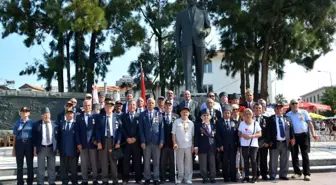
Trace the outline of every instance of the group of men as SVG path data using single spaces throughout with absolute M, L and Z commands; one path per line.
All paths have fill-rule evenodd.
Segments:
M 37 156 L 38 163 L 37 178 L 37 184 L 44 184 L 45 172 L 45 161 L 47 160 L 48 181 L 50 185 L 55 184 L 55 157 L 59 152 L 60 158 L 60 173 L 62 184 L 66 185 L 70 180 L 72 184 L 78 184 L 77 169 L 79 158 L 83 185 L 88 184 L 89 175 L 91 171 L 93 184 L 97 184 L 101 181 L 106 185 L 111 178 L 113 185 L 118 185 L 118 171 L 122 176 L 122 184 L 128 184 L 131 168 L 135 173 L 135 183 L 140 184 L 150 184 L 151 179 L 155 185 L 162 184 L 166 181 L 191 184 L 193 169 L 193 154 L 198 156 L 203 183 L 215 183 L 216 169 L 222 168 L 223 177 L 225 182 L 234 182 L 248 174 L 240 173 L 240 169 L 244 168 L 237 129 L 241 119 L 240 111 L 245 107 L 254 110 L 254 119 L 259 123 L 262 130 L 262 135 L 259 139 L 258 161 L 259 165 L 258 176 L 265 180 L 274 180 L 277 173 L 278 158 L 280 154 L 280 179 L 287 180 L 289 152 L 292 147 L 293 166 L 295 171 L 293 178 L 299 178 L 302 173 L 298 165 L 298 147 L 300 147 L 303 159 L 303 173 L 305 180 L 309 180 L 309 131 L 315 136 L 309 115 L 303 110 L 298 110 L 296 100 L 291 100 L 291 111 L 285 116 L 283 110 L 283 105 L 276 105 L 275 110 L 275 115 L 266 115 L 266 102 L 260 99 L 257 103 L 253 101 L 253 95 L 249 90 L 246 94 L 246 101 L 239 104 L 239 95 L 233 94 L 230 104 L 226 93 L 220 93 L 220 103 L 216 102 L 214 92 L 209 92 L 205 103 L 201 105 L 196 101 L 192 99 L 189 91 L 184 91 L 184 99 L 180 102 L 175 100 L 173 91 L 168 91 L 167 98 L 160 96 L 156 101 L 152 98 L 148 98 L 146 102 L 141 98 L 134 100 L 132 91 L 126 91 L 127 102 L 123 104 L 119 101 L 114 102 L 111 98 L 99 93 L 99 105 L 92 105 L 92 95 L 86 94 L 82 109 L 78 108 L 76 99 L 71 99 L 64 105 L 64 109 L 58 116 L 56 121 L 51 121 L 50 110 L 47 106 L 41 110 L 41 120 L 33 121 L 29 119 L 30 111 L 29 107 L 22 107 L 20 111 L 21 119 L 14 124 L 13 134 L 17 137 L 12 151 L 17 160 L 18 171 L 17 175 L 18 185 L 23 185 L 23 161 L 26 156 L 28 173 L 27 184 L 33 184 L 33 157 Z M 270 151 L 270 165 L 266 162 Z M 290 129 L 282 130 L 285 125 Z M 102 170 L 98 177 L 98 169 Z

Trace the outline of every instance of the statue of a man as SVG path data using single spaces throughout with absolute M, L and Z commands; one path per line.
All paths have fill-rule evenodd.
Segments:
M 203 92 L 203 87 L 204 65 L 205 57 L 206 53 L 205 38 L 209 35 L 211 31 L 211 27 L 209 18 L 206 11 L 199 9 L 196 5 L 198 0 L 187 0 L 189 7 L 183 10 L 177 15 L 176 20 L 175 36 L 177 48 L 182 53 L 183 61 L 184 74 L 185 84 L 186 90 L 191 90 L 192 64 L 193 57 L 195 57 L 196 80 L 197 90 L 199 93 Z

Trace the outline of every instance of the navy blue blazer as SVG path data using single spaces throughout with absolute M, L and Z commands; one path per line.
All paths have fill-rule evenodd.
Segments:
M 107 124 L 106 115 L 107 114 L 102 115 L 102 114 L 97 115 L 98 121 L 96 124 L 96 139 L 97 143 L 101 142 L 102 143 L 102 147 L 104 148 L 105 140 L 106 122 Z M 122 133 L 122 123 L 119 116 L 113 113 L 112 115 L 113 119 L 112 118 L 113 122 L 112 124 L 113 126 L 113 136 L 114 142 L 111 142 L 116 144 L 116 143 L 120 144 Z
M 96 126 L 98 122 L 99 124 L 98 114 L 91 114 L 88 119 L 88 125 L 86 125 L 85 118 L 85 114 L 83 111 L 81 114 L 76 116 L 76 140 L 78 145 L 81 144 L 83 149 L 89 148 L 87 149 L 96 149 L 97 147 L 94 143 L 96 140 Z
M 124 103 L 122 108 L 122 112 L 125 113 L 127 112 L 126 107 L 127 102 L 125 103 Z
M 171 117 L 170 123 L 166 118 L 166 113 L 163 114 L 164 131 L 164 146 L 162 147 L 169 148 L 173 148 L 172 135 L 172 126 L 174 121 L 178 118 L 179 118 L 178 114 L 176 114 L 172 112 Z
M 218 109 L 213 109 L 214 115 L 216 116 L 211 117 L 211 118 L 210 122 L 214 123 L 218 120 L 222 118 L 222 114 L 221 111 L 217 110 Z M 202 109 L 201 112 L 200 110 L 196 119 L 197 122 L 202 122 L 201 118 L 202 114 Z
M 230 119 L 230 126 L 229 126 L 226 124 L 224 119 L 223 118 L 219 120 L 216 123 L 218 134 L 220 136 L 219 143 L 220 141 L 219 145 L 224 147 L 224 150 L 229 149 L 236 149 L 239 143 L 238 130 L 238 122 L 232 119 Z
M 40 120 L 36 122 L 33 127 L 33 137 L 37 138 L 35 139 L 34 140 L 34 145 L 36 148 L 37 153 L 39 153 L 41 149 L 42 137 L 43 136 L 42 129 L 42 125 L 43 121 L 41 120 Z M 59 131 L 59 129 L 57 124 L 53 121 L 51 121 L 52 125 L 52 140 L 53 144 L 52 149 L 53 147 L 53 152 L 55 152 L 56 153 L 58 148 L 57 143 L 58 145 L 58 141 L 59 135 L 58 137 Z
M 158 145 L 160 144 L 164 144 L 164 127 L 162 115 L 158 111 L 154 110 L 153 111 L 153 115 L 157 115 L 158 117 L 158 119 L 156 123 L 153 122 L 154 118 L 153 117 L 151 122 L 149 119 L 148 110 L 144 111 L 145 112 L 140 113 L 139 123 L 140 131 L 140 137 L 141 143 L 143 143 L 147 145 L 150 144 L 154 144 Z
M 63 120 L 59 123 L 58 128 L 59 132 L 58 137 L 58 149 L 60 153 L 60 156 L 65 156 L 76 157 L 78 153 L 77 152 L 76 130 L 76 123 L 75 121 L 71 123 L 70 130 L 67 130 L 66 126 L 67 122 L 64 120 Z
M 218 132 L 217 134 L 217 129 L 215 124 L 210 123 L 211 129 L 211 133 L 207 133 L 206 130 L 206 129 L 202 123 L 203 122 L 199 122 L 196 124 L 195 131 L 195 138 L 194 147 L 198 147 L 198 153 L 209 153 L 207 152 L 215 153 L 217 148 L 218 147 L 219 147 L 218 143 L 219 137 L 220 139 Z
M 56 124 L 61 124 L 59 123 L 63 120 L 65 120 L 65 111 L 64 110 L 58 114 L 57 117 Z

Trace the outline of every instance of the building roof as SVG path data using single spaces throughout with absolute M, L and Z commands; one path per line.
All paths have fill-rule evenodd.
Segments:
M 133 88 L 127 87 L 129 88 L 124 87 L 126 88 L 121 88 L 118 86 L 107 86 L 107 92 L 120 91 L 124 91 L 132 89 Z M 99 92 L 103 92 L 104 90 L 104 86 L 97 86 L 97 91 Z
M 0 85 L 0 90 L 10 90 L 10 88 L 8 88 L 8 87 L 4 85 Z
M 325 90 L 326 89 L 331 87 L 329 86 L 324 86 L 322 87 L 321 87 L 312 91 L 302 95 L 300 96 L 303 97 L 308 96 L 315 93 L 319 91 Z M 332 87 L 336 87 L 336 86 L 332 86 Z
M 27 84 L 25 84 L 18 88 L 19 89 L 29 88 L 39 91 L 45 91 L 45 89 L 39 86 L 35 85 Z

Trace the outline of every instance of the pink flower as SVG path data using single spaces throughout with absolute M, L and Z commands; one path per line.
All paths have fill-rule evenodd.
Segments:
M 248 131 L 248 128 L 245 128 L 245 131 Z

